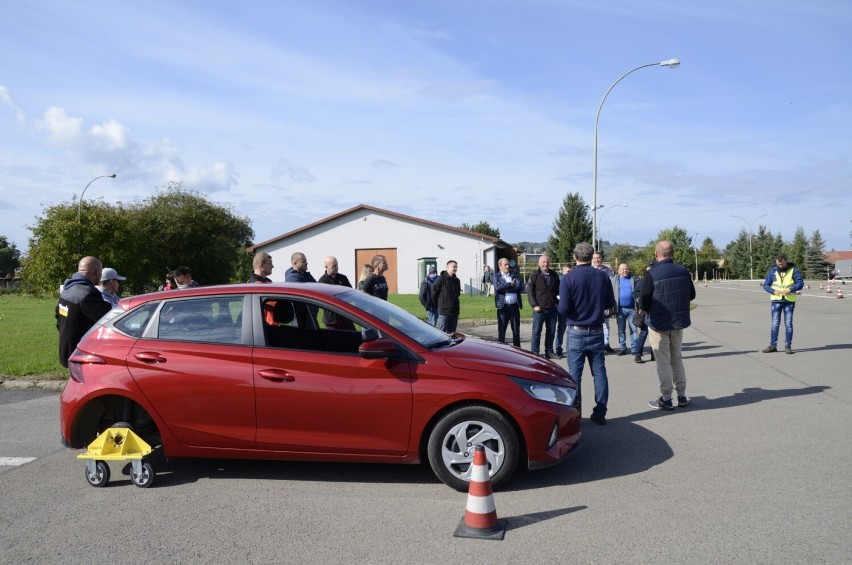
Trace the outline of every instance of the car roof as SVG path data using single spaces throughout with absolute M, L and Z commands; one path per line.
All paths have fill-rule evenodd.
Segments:
M 130 309 L 147 302 L 166 299 L 229 295 L 238 294 L 264 294 L 285 293 L 292 296 L 315 297 L 333 296 L 353 289 L 345 286 L 315 283 L 282 283 L 276 282 L 263 284 L 255 283 L 248 283 L 192 287 L 179 290 L 171 290 L 142 294 L 122 299 L 120 304 Z

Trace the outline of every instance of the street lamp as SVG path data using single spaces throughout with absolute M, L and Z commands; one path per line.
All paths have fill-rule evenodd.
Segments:
M 606 213 L 610 210 L 617 207 L 628 207 L 627 203 L 623 204 L 619 204 L 613 205 L 606 209 L 601 215 L 599 224 L 602 224 L 602 221 Z M 599 237 L 596 243 L 596 250 L 600 251 L 599 247 L 602 245 Z M 605 206 L 601 205 L 597 208 L 602 208 Z M 598 230 L 599 232 L 602 230 Z
M 86 191 L 91 184 L 97 180 L 103 178 L 116 178 L 116 174 L 112 174 L 110 175 L 103 175 L 96 177 L 90 181 L 85 187 L 83 191 L 80 196 L 78 204 L 78 243 L 79 253 L 81 257 L 83 253 L 82 236 L 82 228 L 81 217 L 83 197 L 84 197 Z
M 753 271 L 753 266 L 752 243 L 753 236 L 752 225 L 758 220 L 763 217 L 767 216 L 767 213 L 757 217 L 750 223 L 744 218 L 740 216 L 733 215 L 729 216 L 743 220 L 748 226 L 749 230 L 749 246 L 750 268 L 750 280 L 754 280 Z
M 695 257 L 695 281 L 697 284 L 698 280 L 698 267 L 697 250 L 697 246 L 696 244 L 698 232 L 696 232 L 695 236 L 694 236 L 692 241 Z
M 655 66 L 674 68 L 680 65 L 680 61 L 677 57 L 669 60 L 639 66 L 625 73 L 616 80 L 609 88 L 604 95 L 600 103 L 596 114 L 595 123 L 594 146 L 593 196 L 593 228 L 592 239 L 593 245 L 597 240 L 597 191 L 598 135 L 598 129 L 599 117 L 604 103 L 611 90 L 623 79 L 630 74 L 643 68 Z

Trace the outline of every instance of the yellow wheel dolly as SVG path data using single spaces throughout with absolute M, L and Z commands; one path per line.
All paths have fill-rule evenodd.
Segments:
M 152 465 L 144 458 L 154 451 L 151 447 L 128 427 L 111 427 L 102 432 L 93 442 L 88 445 L 87 450 L 76 458 L 86 460 L 85 476 L 88 483 L 94 487 L 104 487 L 110 479 L 110 471 L 107 461 L 131 461 L 130 478 L 134 485 L 143 488 L 148 488 L 153 484 L 155 476 Z

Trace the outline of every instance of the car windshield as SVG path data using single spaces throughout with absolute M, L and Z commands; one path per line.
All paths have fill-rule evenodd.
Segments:
M 454 343 L 448 335 L 395 305 L 383 300 L 353 289 L 335 296 L 342 301 L 354 306 L 375 318 L 389 325 L 425 347 L 430 348 Z

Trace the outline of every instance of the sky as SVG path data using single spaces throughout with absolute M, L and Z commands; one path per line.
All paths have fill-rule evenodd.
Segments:
M 800 225 L 808 236 L 819 229 L 828 249 L 852 249 L 852 4 L 845 0 L 725 0 L 684 2 L 680 0 L 388 0 L 79 2 L 36 0 L 5 3 L 0 21 L 0 233 L 25 253 L 32 227 L 48 206 L 76 203 L 87 184 L 84 201 L 131 202 L 148 198 L 174 180 L 249 219 L 259 243 L 362 203 L 454 226 L 487 221 L 509 243 L 547 240 L 566 194 L 578 192 L 590 206 L 595 202 L 601 239 L 645 246 L 663 229 L 679 226 L 700 242 L 709 236 L 720 249 L 745 231 L 765 227 L 789 242 Z M 631 70 L 677 57 L 682 65 L 673 69 L 657 65 Z M 596 191 L 593 179 L 596 130 L 598 170 Z

